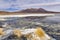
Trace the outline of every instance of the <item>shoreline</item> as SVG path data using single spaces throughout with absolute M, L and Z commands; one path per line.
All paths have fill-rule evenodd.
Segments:
M 21 14 L 19 15 L 0 15 L 0 17 L 4 18 L 9 17 L 24 17 L 35 16 L 54 16 L 56 14 Z

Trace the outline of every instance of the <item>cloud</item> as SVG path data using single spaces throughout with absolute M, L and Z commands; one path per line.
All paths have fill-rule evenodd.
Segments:
M 60 2 L 54 2 L 57 0 L 45 0 L 47 1 L 43 0 L 36 0 L 38 1 L 34 0 L 33 1 L 31 0 L 0 0 L 0 8 L 7 8 L 12 6 L 10 5 L 15 5 L 17 7 L 25 7 L 38 6 L 44 6 L 55 5 L 60 4 Z
M 34 7 L 32 8 L 38 8 L 42 6 L 51 6 L 54 5 L 54 6 L 60 4 L 60 2 L 57 0 L 32 0 L 34 1 L 30 0 L 0 0 L 0 10 L 6 10 L 10 11 L 18 9 L 17 10 L 28 8 Z M 46 7 L 44 7 L 44 8 L 45 8 Z M 54 9 L 53 8 L 53 10 L 54 10 Z
M 43 3 L 33 4 L 29 4 L 23 5 L 20 7 L 27 7 L 38 6 L 47 6 L 58 5 L 60 4 L 60 2 L 55 2 L 51 3 Z

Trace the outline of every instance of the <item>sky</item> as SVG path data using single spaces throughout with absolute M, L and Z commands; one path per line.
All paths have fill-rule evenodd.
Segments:
M 12 12 L 21 10 L 29 8 L 43 8 L 50 11 L 56 11 L 60 12 L 60 0 L 0 0 L 0 11 L 7 11 Z

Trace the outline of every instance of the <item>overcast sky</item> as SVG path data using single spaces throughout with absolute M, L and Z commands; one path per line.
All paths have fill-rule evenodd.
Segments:
M 43 8 L 47 10 L 54 11 L 60 11 L 60 0 L 0 0 L 0 10 L 3 11 L 1 10 L 6 11 L 17 11 L 28 8 Z

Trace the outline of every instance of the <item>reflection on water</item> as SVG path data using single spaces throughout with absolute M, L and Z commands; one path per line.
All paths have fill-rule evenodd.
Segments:
M 23 24 L 25 23 L 26 26 L 26 22 L 39 22 L 40 23 L 40 22 L 44 22 L 49 24 L 57 24 L 60 23 L 60 14 L 57 14 L 55 16 L 49 16 L 49 17 L 25 17 L 25 18 L 19 18 L 19 17 L 10 17 L 10 18 L 5 18 L 5 19 L 11 19 L 11 20 L 0 21 L 0 25 L 2 25 L 4 23 L 12 24 L 16 26 L 21 26 L 22 25 L 23 26 Z M 24 22 L 23 24 L 21 24 L 21 22 Z M 27 24 L 29 24 L 27 23 Z M 18 24 L 18 25 L 17 25 Z M 21 25 L 20 24 L 21 24 Z
M 47 17 L 42 21 L 49 23 L 60 23 L 60 14 L 57 15 L 56 13 L 56 15 L 51 17 Z
M 22 18 L 16 17 L 4 18 L 6 19 L 10 19 L 12 20 L 0 21 L 0 25 L 5 24 L 3 23 L 8 23 L 10 25 L 15 25 L 17 27 L 18 26 L 22 26 L 28 25 L 28 22 L 38 22 L 39 23 L 44 22 L 50 24 L 56 24 L 60 23 L 60 14 L 56 14 L 55 16 L 43 17 L 26 17 L 24 18 L 20 17 Z M 23 24 L 24 24 L 25 25 L 23 25 Z

